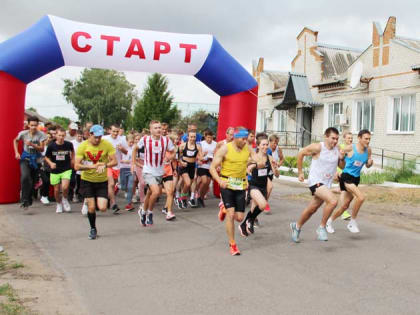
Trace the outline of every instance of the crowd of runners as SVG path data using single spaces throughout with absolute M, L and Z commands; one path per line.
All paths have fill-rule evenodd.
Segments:
M 115 215 L 125 211 L 138 211 L 140 225 L 146 227 L 153 226 L 153 215 L 158 198 L 166 198 L 162 210 L 168 222 L 176 221 L 176 209 L 205 207 L 212 183 L 220 187 L 220 198 L 218 219 L 225 222 L 231 255 L 241 254 L 235 242 L 235 220 L 238 224 L 239 235 L 246 237 L 254 234 L 260 213 L 270 213 L 269 198 L 273 188 L 273 176 L 279 177 L 279 168 L 285 160 L 276 134 L 259 133 L 240 127 L 227 128 L 225 139 L 217 143 L 213 133 L 209 128 L 199 133 L 196 125 L 190 124 L 186 133 L 180 130 L 172 131 L 168 124 L 152 120 L 147 130 L 126 132 L 116 124 L 105 130 L 101 125 L 87 123 L 82 127 L 72 122 L 67 130 L 54 126 L 40 127 L 38 119 L 30 117 L 27 121 L 26 128 L 18 134 L 13 143 L 16 157 L 20 161 L 21 179 L 21 207 L 27 212 L 39 192 L 42 204 L 56 203 L 56 213 L 70 212 L 79 203 L 78 209 L 87 217 L 90 225 L 89 239 L 97 239 L 96 212 L 110 209 Z M 313 197 L 296 222 L 290 223 L 292 241 L 299 243 L 302 226 L 324 204 L 322 218 L 316 233 L 319 241 L 328 241 L 328 233 L 334 233 L 333 223 L 339 216 L 348 220 L 347 229 L 353 233 L 359 233 L 359 228 L 356 219 L 365 198 L 359 187 L 361 168 L 373 166 L 369 144 L 371 136 L 369 130 L 361 130 L 357 136 L 357 144 L 353 144 L 353 135 L 347 132 L 343 137 L 343 143 L 339 145 L 339 131 L 332 127 L 325 130 L 323 142 L 313 143 L 299 151 L 297 158 L 298 180 L 304 182 L 303 161 L 305 156 L 312 157 L 307 183 Z M 116 197 L 118 193 L 124 194 L 125 204 L 120 209 Z M 339 182 L 339 188 L 332 188 L 333 181 Z M 346 212 L 353 200 L 352 212 Z M 249 204 L 249 211 L 245 214 L 245 209 Z M 21 141 L 24 148 L 18 148 Z

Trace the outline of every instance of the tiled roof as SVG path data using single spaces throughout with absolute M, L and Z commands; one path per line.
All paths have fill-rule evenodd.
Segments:
M 407 37 L 396 36 L 394 40 L 393 38 L 393 41 L 399 44 L 404 46 L 417 52 L 420 52 L 420 40 L 418 39 L 407 38 Z
M 264 70 L 262 73 L 267 76 L 270 80 L 274 82 L 274 90 L 276 90 L 284 88 L 286 86 L 288 78 L 288 72 L 287 72 Z

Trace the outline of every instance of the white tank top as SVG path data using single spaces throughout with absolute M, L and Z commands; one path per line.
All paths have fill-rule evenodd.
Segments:
M 311 164 L 309 173 L 308 182 L 309 187 L 319 183 L 323 183 L 326 187 L 330 188 L 335 174 L 337 169 L 339 156 L 339 151 L 336 145 L 331 151 L 326 148 L 324 142 L 321 142 L 321 151 L 318 159 L 313 159 Z

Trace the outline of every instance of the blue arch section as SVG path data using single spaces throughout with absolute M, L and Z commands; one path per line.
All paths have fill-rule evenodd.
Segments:
M 213 36 L 213 42 L 208 56 L 204 64 L 200 70 L 195 76 L 197 78 L 216 93 L 221 96 L 225 96 L 249 90 L 255 87 L 257 84 L 256 80 L 226 51 L 217 40 Z
M 0 70 L 10 74 L 27 84 L 56 69 L 64 66 L 64 60 L 56 37 L 48 16 L 45 16 L 34 25 L 25 31 L 10 39 L 0 44 Z

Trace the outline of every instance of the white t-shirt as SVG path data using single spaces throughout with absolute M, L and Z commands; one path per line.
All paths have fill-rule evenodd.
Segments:
M 119 150 L 117 148 L 118 145 L 122 145 L 127 151 L 128 147 L 127 144 L 123 138 L 119 136 L 115 139 L 110 135 L 107 135 L 102 138 L 110 142 L 116 150 L 116 156 L 118 164 L 112 168 L 116 170 L 120 169 L 120 162 L 122 158 L 122 154 L 124 154 Z
M 133 146 L 128 146 L 127 149 L 127 154 L 122 153 L 122 160 L 121 158 L 120 168 L 131 168 L 131 163 L 133 148 Z M 123 161 L 130 161 L 128 162 L 121 162 Z
M 150 136 L 143 136 L 138 143 L 138 148 L 140 149 L 144 147 L 144 159 L 143 174 L 150 174 L 154 176 L 163 176 L 164 172 L 163 161 L 167 151 L 173 151 L 174 147 L 173 143 L 169 138 L 165 136 L 161 136 L 157 141 Z
M 203 163 L 205 160 L 206 162 L 202 164 L 198 164 L 198 168 L 210 169 L 210 165 L 214 156 L 214 152 L 216 148 L 217 144 L 217 142 L 213 141 L 210 144 L 206 141 L 204 140 L 200 142 L 200 143 L 204 159 Z

